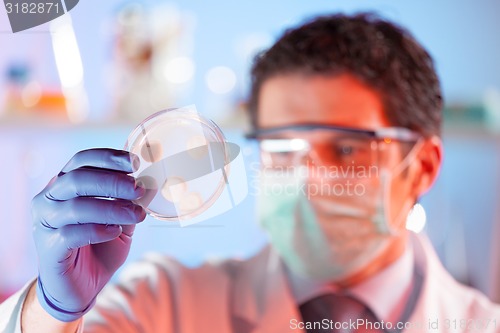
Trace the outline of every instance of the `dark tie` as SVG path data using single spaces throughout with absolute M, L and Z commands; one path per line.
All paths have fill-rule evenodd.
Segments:
M 308 333 L 315 333 L 338 332 L 344 333 L 359 332 L 384 332 L 375 328 L 380 328 L 380 324 L 371 310 L 353 297 L 341 295 L 328 294 L 317 297 L 301 305 L 300 309 L 304 323 L 310 322 L 310 325 L 316 325 L 316 327 L 312 326 L 312 328 L 307 330 Z

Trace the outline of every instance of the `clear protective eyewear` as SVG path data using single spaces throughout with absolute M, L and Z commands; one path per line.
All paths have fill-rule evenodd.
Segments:
M 291 167 L 300 165 L 334 167 L 345 169 L 354 167 L 361 168 L 378 167 L 384 165 L 384 152 L 388 150 L 390 145 L 399 144 L 402 148 L 402 159 L 406 155 L 420 138 L 420 134 L 406 128 L 396 127 L 381 128 L 370 130 L 322 124 L 308 123 L 259 129 L 248 135 L 247 138 L 257 140 L 260 148 L 261 162 L 264 167 L 281 168 Z

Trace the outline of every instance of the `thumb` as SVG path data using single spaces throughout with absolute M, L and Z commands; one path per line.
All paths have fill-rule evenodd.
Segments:
M 79 225 L 67 225 L 60 229 L 60 233 L 65 241 L 65 244 L 68 249 L 76 249 L 87 245 L 108 242 L 120 236 L 122 232 L 122 227 L 119 225 L 86 224 L 85 224 Z

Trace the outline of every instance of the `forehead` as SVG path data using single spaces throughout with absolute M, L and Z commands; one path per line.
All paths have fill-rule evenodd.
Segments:
M 390 126 L 389 122 L 384 111 L 382 100 L 378 93 L 351 75 L 345 74 L 334 76 L 291 74 L 286 74 L 273 77 L 264 82 L 260 91 L 258 110 L 258 126 L 262 128 L 309 122 L 330 124 L 351 127 L 371 129 Z

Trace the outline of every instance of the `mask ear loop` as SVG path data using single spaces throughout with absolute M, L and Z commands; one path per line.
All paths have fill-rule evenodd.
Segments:
M 395 236 L 400 232 L 392 226 L 390 222 L 390 203 L 391 185 L 390 180 L 396 175 L 398 175 L 408 167 L 415 158 L 423 144 L 423 140 L 419 138 L 408 154 L 405 157 L 396 167 L 389 171 L 384 169 L 380 170 L 380 175 L 382 186 L 382 194 L 380 197 L 381 202 L 377 205 L 377 216 L 381 218 L 376 219 L 377 228 L 380 233 Z M 400 221 L 405 210 L 404 210 L 402 206 L 394 221 Z

